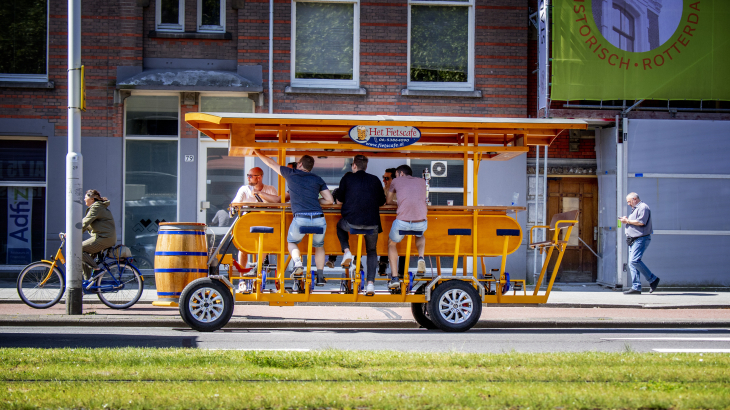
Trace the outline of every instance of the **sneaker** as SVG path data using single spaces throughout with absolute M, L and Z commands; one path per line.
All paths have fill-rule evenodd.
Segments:
M 391 279 L 388 283 L 388 288 L 391 289 L 395 289 L 399 287 L 400 287 L 400 280 L 396 278 L 391 278 Z
M 628 295 L 641 295 L 641 291 L 639 290 L 634 289 L 630 289 L 623 292 L 623 294 Z
M 366 296 L 373 296 L 374 294 L 374 284 L 370 283 L 368 283 L 366 289 Z
M 386 276 L 386 272 L 387 266 L 389 264 L 379 262 L 379 266 L 378 271 L 379 276 Z
M 241 271 L 241 276 L 244 277 L 256 277 L 257 272 L 255 268 L 246 268 Z
M 660 281 L 660 280 L 657 276 L 656 280 L 650 283 L 650 289 L 649 293 L 653 293 L 656 289 Z
M 353 257 L 353 256 L 349 250 L 344 253 L 341 265 L 343 267 L 349 267 L 352 261 Z
M 425 261 L 423 258 L 419 258 L 418 260 L 417 269 L 417 276 L 422 276 L 425 274 L 426 270 L 426 266 Z
M 316 275 L 316 281 L 315 285 L 320 287 L 325 285 L 326 281 L 324 277 L 324 275 Z
M 239 280 L 238 287 L 238 292 L 241 293 L 245 293 L 247 290 L 246 282 L 243 280 Z
M 298 260 L 294 262 L 294 268 L 292 272 L 292 278 L 299 278 L 303 277 L 303 271 L 304 273 L 303 266 L 301 260 Z
M 333 269 L 335 266 L 335 260 L 331 259 L 328 259 L 325 264 L 325 267 Z

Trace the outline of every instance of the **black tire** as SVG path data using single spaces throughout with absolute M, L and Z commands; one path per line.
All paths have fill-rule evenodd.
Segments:
M 431 320 L 428 316 L 427 309 L 427 303 L 412 303 L 411 308 L 412 314 L 416 322 L 423 328 L 430 330 L 439 329 Z
M 470 329 L 476 324 L 480 317 L 482 309 L 482 301 L 477 291 L 470 282 L 459 280 L 448 280 L 435 288 L 431 295 L 431 299 L 428 303 L 428 311 L 429 319 L 440 329 L 446 332 L 462 332 Z
M 226 285 L 219 281 L 208 278 L 201 278 L 192 282 L 185 287 L 181 294 L 179 302 L 179 309 L 182 320 L 193 329 L 202 332 L 212 332 L 223 328 L 229 321 L 232 315 L 234 308 L 234 301 L 233 296 L 230 290 Z
M 65 280 L 64 276 L 57 267 L 54 267 L 53 272 L 50 272 L 52 264 L 47 262 L 36 262 L 28 265 L 21 271 L 18 277 L 16 285 L 18 293 L 22 301 L 29 306 L 38 309 L 43 309 L 48 308 L 56 304 L 62 297 L 65 291 Z
M 134 266 L 123 263 L 113 263 L 108 266 L 109 270 L 104 272 L 97 278 L 96 285 L 101 289 L 110 287 L 114 290 L 98 293 L 99 299 L 107 306 L 113 309 L 125 309 L 130 307 L 139 301 L 143 291 L 143 280 L 141 274 Z

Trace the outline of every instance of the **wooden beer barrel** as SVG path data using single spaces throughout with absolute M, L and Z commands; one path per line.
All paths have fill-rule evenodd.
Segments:
M 155 255 L 155 278 L 158 298 L 162 302 L 177 302 L 185 286 L 196 279 L 206 277 L 208 272 L 207 262 L 208 256 L 205 232 L 206 225 L 202 223 L 174 222 L 165 222 L 160 224 Z M 172 305 L 171 303 L 154 303 L 161 306 Z

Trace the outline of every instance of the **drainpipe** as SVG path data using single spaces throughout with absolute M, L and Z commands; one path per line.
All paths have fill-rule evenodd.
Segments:
M 269 106 L 269 114 L 273 114 L 273 79 L 274 75 L 273 68 L 273 41 L 274 33 L 273 35 L 274 23 L 274 0 L 269 0 L 269 66 L 268 70 Z

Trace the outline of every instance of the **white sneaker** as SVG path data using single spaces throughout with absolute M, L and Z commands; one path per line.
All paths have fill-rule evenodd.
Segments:
M 238 292 L 241 293 L 245 293 L 247 290 L 246 282 L 243 280 L 239 280 L 238 287 Z
M 341 264 L 342 267 L 349 267 L 351 264 L 353 257 L 353 256 L 349 250 L 344 253 L 343 258 Z
M 368 283 L 366 289 L 366 296 L 373 296 L 374 294 L 374 284 L 370 283 Z
M 417 270 L 417 276 L 422 276 L 424 275 L 426 271 L 426 267 L 425 260 L 423 259 L 418 259 Z
M 299 278 L 303 276 L 303 265 L 301 261 L 302 260 L 296 260 L 294 263 L 294 268 L 292 272 L 292 277 L 296 277 Z

